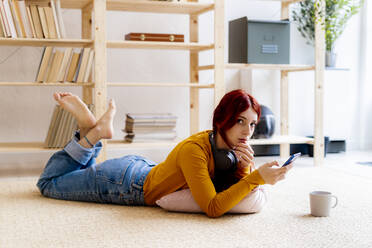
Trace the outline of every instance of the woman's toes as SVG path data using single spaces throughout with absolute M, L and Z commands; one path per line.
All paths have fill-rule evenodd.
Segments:
M 53 96 L 56 101 L 60 101 L 61 99 L 61 98 L 60 94 L 56 92 L 56 93 L 53 94 Z
M 116 109 L 116 105 L 114 100 L 112 99 L 110 99 L 109 104 L 109 108 L 112 109 Z

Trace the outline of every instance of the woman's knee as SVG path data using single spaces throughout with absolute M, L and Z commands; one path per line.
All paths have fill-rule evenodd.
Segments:
M 37 186 L 39 190 L 42 195 L 46 196 L 45 191 L 45 190 L 50 182 L 51 179 L 49 179 L 45 177 L 42 176 L 44 175 L 41 175 L 37 182 L 36 186 Z

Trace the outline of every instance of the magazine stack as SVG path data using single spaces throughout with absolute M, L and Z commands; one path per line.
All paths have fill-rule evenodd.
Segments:
M 128 113 L 126 116 L 125 127 L 122 131 L 126 134 L 124 138 L 125 142 L 135 143 L 148 142 L 170 141 L 174 141 L 177 137 L 176 130 L 176 125 L 177 117 L 169 113 L 145 114 L 141 113 L 141 114 Z

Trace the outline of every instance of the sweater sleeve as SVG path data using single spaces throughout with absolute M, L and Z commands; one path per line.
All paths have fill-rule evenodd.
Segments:
M 200 146 L 194 143 L 185 144 L 180 150 L 177 159 L 177 163 L 181 168 L 182 172 L 195 200 L 203 211 L 210 217 L 217 217 L 222 215 L 237 204 L 257 186 L 264 183 L 264 181 L 257 170 L 239 180 L 238 182 L 226 190 L 217 194 L 208 171 L 208 159 L 206 154 Z

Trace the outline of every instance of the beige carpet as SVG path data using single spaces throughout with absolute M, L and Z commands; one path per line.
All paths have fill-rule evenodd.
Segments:
M 220 218 L 212 219 L 200 214 L 187 214 L 166 212 L 159 208 L 143 207 L 129 207 L 110 205 L 62 201 L 45 198 L 40 195 L 35 187 L 36 177 L 20 178 L 0 178 L 0 248 L 19 247 L 213 247 L 336 247 L 372 247 L 372 167 L 353 165 L 342 166 L 334 164 L 320 168 L 315 168 L 299 162 L 286 180 L 269 189 L 269 203 L 261 213 L 248 215 L 226 215 Z M 332 212 L 330 217 L 318 218 L 309 216 L 309 206 L 308 193 L 314 190 L 329 190 L 339 197 L 339 204 Z

